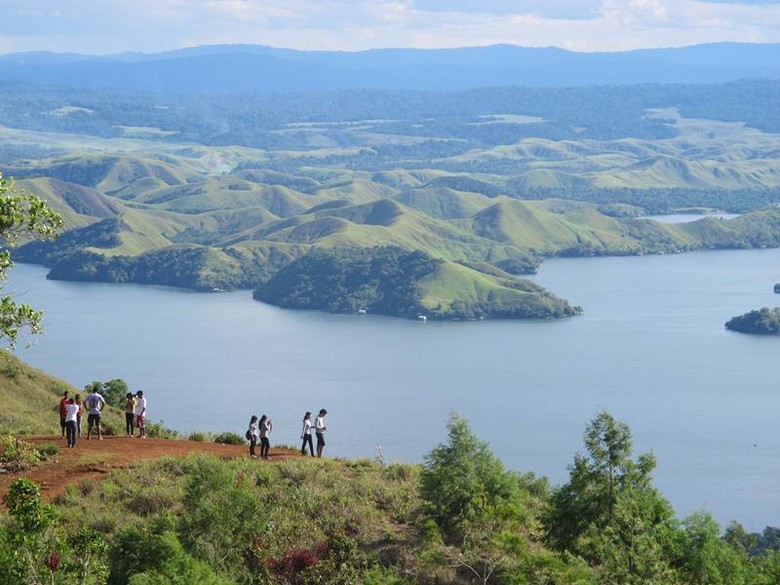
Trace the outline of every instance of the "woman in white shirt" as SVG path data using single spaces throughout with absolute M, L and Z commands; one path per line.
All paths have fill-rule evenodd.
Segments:
M 258 418 L 255 414 L 251 417 L 247 434 L 250 441 L 250 448 L 249 453 L 252 458 L 257 458 L 255 449 L 259 438 L 259 431 Z
M 318 416 L 315 423 L 315 432 L 317 439 L 317 458 L 321 457 L 325 445 L 325 441 L 324 434 L 326 430 L 324 419 L 325 415 L 327 415 L 327 410 L 323 408 L 319 412 Z
M 313 458 L 314 454 L 314 451 L 311 433 L 312 428 L 311 411 L 307 411 L 303 419 L 303 424 L 301 436 L 302 441 L 301 455 L 305 455 L 306 445 L 308 444 L 310 453 Z

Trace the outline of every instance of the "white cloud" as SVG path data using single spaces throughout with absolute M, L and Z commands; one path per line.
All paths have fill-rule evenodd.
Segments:
M 294 48 L 355 50 L 385 47 L 445 47 L 507 43 L 531 46 L 559 46 L 577 50 L 617 50 L 723 41 L 780 42 L 780 4 L 776 2 L 705 0 L 481 0 L 231 0 L 4 0 L 4 17 L 0 22 L 0 51 L 42 50 L 107 53 L 131 50 L 151 52 L 204 44 L 225 43 L 255 43 Z

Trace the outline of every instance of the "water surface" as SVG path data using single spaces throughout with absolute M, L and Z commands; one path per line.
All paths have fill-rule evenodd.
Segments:
M 586 309 L 582 316 L 560 321 L 421 322 L 392 318 L 281 310 L 252 300 L 249 292 L 203 294 L 151 286 L 47 282 L 42 268 L 18 264 L 4 290 L 23 293 L 19 299 L 44 308 L 47 331 L 32 348 L 18 350 L 20 357 L 76 385 L 119 377 L 148 396 L 150 416 L 184 432 L 207 429 L 243 432 L 250 415 L 267 413 L 275 422 L 272 443 L 298 443 L 300 420 L 305 410 L 329 409 L 327 456 L 373 457 L 380 446 L 385 460 L 418 461 L 445 436 L 448 413 L 457 410 L 510 468 L 546 475 L 555 483 L 564 481 L 575 452 L 582 450 L 582 433 L 589 420 L 604 408 L 631 427 L 637 452 L 652 450 L 659 460 L 655 481 L 682 517 L 705 507 L 723 524 L 735 518 L 753 530 L 780 523 L 780 433 L 780 338 L 756 337 L 727 332 L 722 324 L 733 315 L 780 303 L 771 286 L 780 280 L 780 250 L 702 252 L 670 256 L 564 259 L 544 263 L 535 281 Z

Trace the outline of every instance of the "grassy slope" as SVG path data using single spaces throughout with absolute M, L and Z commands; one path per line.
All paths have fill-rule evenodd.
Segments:
M 68 389 L 73 397 L 78 392 L 85 396 L 84 392 L 71 386 L 65 382 L 32 367 L 8 352 L 1 352 L 0 357 L 0 401 L 3 405 L 0 415 L 0 429 L 7 434 L 60 434 L 58 407 L 63 391 Z M 116 409 L 110 408 L 105 411 L 104 418 L 105 423 L 119 429 L 123 422 L 120 412 Z
M 433 168 L 393 169 L 371 172 L 333 164 L 333 159 L 361 152 L 327 145 L 327 129 L 319 129 L 310 150 L 261 151 L 243 148 L 166 144 L 124 139 L 107 140 L 87 139 L 76 149 L 67 135 L 37 135 L 42 144 L 61 150 L 47 159 L 15 163 L 22 176 L 51 175 L 23 180 L 31 189 L 45 195 L 75 228 L 117 213 L 123 216 L 118 248 L 93 250 L 101 254 L 137 256 L 187 244 L 213 246 L 202 269 L 212 278 L 220 278 L 219 261 L 226 261 L 225 271 L 234 283 L 237 266 L 221 250 L 237 256 L 250 280 L 273 271 L 313 247 L 366 247 L 394 245 L 488 270 L 509 259 L 521 262 L 515 270 L 529 270 L 542 258 L 558 255 L 627 254 L 679 251 L 699 248 L 770 245 L 774 220 L 762 213 L 729 223 L 701 222 L 684 226 L 667 226 L 601 215 L 595 205 L 559 200 L 523 201 L 502 195 L 502 185 L 512 184 L 514 196 L 521 187 L 575 187 L 579 184 L 600 186 L 718 188 L 772 187 L 780 184 L 780 168 L 774 155 L 780 146 L 777 137 L 733 123 L 681 119 L 674 109 L 657 112 L 676 126 L 677 137 L 651 141 L 628 138 L 613 140 L 556 140 L 534 137 L 425 163 Z M 438 302 L 479 298 L 480 285 L 461 283 L 462 271 L 447 269 L 426 284 L 426 294 Z M 238 163 L 263 164 L 271 151 L 273 160 L 301 161 L 294 171 L 249 168 L 230 172 Z M 472 173 L 443 170 L 449 165 L 506 162 L 506 171 Z M 480 277 L 495 294 L 515 296 L 492 277 Z M 384 138 L 355 131 L 352 138 L 369 146 L 381 143 Z M 9 141 L 27 139 L 26 135 L 3 129 Z M 764 239 L 750 236 L 757 230 Z

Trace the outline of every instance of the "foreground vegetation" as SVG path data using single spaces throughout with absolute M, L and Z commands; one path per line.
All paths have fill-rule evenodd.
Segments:
M 584 453 L 575 457 L 567 484 L 551 489 L 545 480 L 508 471 L 460 417 L 450 418 L 448 441 L 431 450 L 423 465 L 384 464 L 380 461 L 289 459 L 269 466 L 247 459 L 224 461 L 202 455 L 160 460 L 114 471 L 104 482 L 75 485 L 53 504 L 43 504 L 36 486 L 25 480 L 15 482 L 5 499 L 8 512 L 0 525 L 0 583 L 198 583 L 390 584 L 435 583 L 672 584 L 676 583 L 775 584 L 780 578 L 780 530 L 768 528 L 761 534 L 749 534 L 733 522 L 723 534 L 715 521 L 703 511 L 681 521 L 675 518 L 669 504 L 652 485 L 653 457 L 646 454 L 634 459 L 628 427 L 602 412 L 587 426 Z

